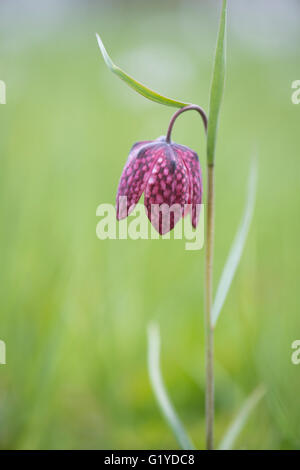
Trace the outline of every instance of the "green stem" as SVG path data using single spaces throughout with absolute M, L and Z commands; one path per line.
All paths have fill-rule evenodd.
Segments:
M 206 378 L 206 402 L 205 406 L 206 412 L 206 448 L 210 450 L 214 447 L 214 368 L 214 332 L 211 319 L 212 301 L 213 273 L 213 255 L 214 233 L 214 165 L 208 165 L 207 170 L 207 213 L 206 236 L 206 257 L 205 280 L 205 356 Z
M 213 263 L 214 220 L 214 168 L 213 164 L 208 164 L 207 171 L 207 222 L 206 251 L 205 296 L 205 352 L 206 374 L 206 445 L 207 449 L 213 449 L 213 435 L 214 413 L 214 387 L 213 340 L 213 329 L 211 316 L 212 306 L 212 285 Z M 207 131 L 207 116 L 203 109 L 197 105 L 190 105 L 179 109 L 172 117 L 168 129 L 165 142 L 170 143 L 172 130 L 177 117 L 185 111 L 196 110 L 200 115 L 203 121 L 205 131 Z

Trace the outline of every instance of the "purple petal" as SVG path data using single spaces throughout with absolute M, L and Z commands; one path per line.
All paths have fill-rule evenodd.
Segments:
M 175 225 L 182 216 L 184 212 L 184 205 L 188 204 L 189 196 L 189 188 L 187 170 L 182 160 L 177 158 L 176 154 L 173 150 L 171 145 L 167 144 L 163 144 L 159 151 L 159 155 L 149 177 L 145 190 L 145 204 L 147 216 L 152 224 L 159 233 L 163 234 L 173 229 Z
M 144 190 L 145 185 L 154 162 L 153 161 L 153 153 L 151 150 L 158 143 L 154 141 L 144 141 L 135 143 L 131 149 L 126 163 L 123 170 L 120 180 L 117 193 L 116 204 L 117 219 L 119 220 L 128 216 L 132 211 L 139 200 Z
M 189 182 L 189 202 L 191 205 L 191 218 L 193 227 L 196 228 L 199 221 L 200 207 L 201 202 L 202 204 L 202 180 L 201 169 L 198 156 L 196 153 L 187 147 L 177 144 L 173 144 L 174 148 L 177 154 L 183 161 L 187 169 Z

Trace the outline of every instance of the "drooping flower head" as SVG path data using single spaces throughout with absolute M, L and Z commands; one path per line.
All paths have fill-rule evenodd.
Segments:
M 135 143 L 131 149 L 120 179 L 117 195 L 116 207 L 118 220 L 125 218 L 131 213 L 144 192 L 144 204 L 148 218 L 157 231 L 162 234 L 172 230 L 181 217 L 189 213 L 191 217 L 193 227 L 196 228 L 199 219 L 200 205 L 202 201 L 202 175 L 198 155 L 188 147 L 170 141 L 170 137 L 172 128 L 176 118 L 183 111 L 179 110 L 172 118 L 167 135 L 152 141 L 143 141 Z M 190 105 L 190 109 L 197 108 Z
M 117 220 L 123 219 L 130 214 L 144 192 L 144 203 L 147 216 L 157 231 L 161 234 L 173 229 L 175 225 L 182 216 L 190 212 L 193 228 L 197 226 L 199 215 L 199 206 L 202 200 L 202 180 L 200 164 L 197 154 L 188 147 L 174 143 L 167 143 L 164 137 L 153 141 L 138 142 L 133 145 L 122 173 L 117 194 Z

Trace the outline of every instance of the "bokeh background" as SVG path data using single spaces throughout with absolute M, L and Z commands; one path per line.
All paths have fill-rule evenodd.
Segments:
M 203 297 L 204 250 L 193 252 L 184 250 L 184 241 L 148 240 L 99 240 L 96 236 L 96 207 L 101 203 L 114 203 L 119 177 L 130 147 L 137 140 L 152 139 L 164 134 L 173 110 L 148 101 L 134 93 L 105 68 L 94 34 L 98 31 L 116 63 L 147 85 L 172 97 L 197 103 L 207 109 L 212 64 L 220 9 L 220 1 L 28 1 L 2 0 L 0 4 L 0 77 L 7 85 L 7 105 L 0 105 L 0 201 L 1 219 L 0 242 L 0 338 L 7 343 L 7 365 L 0 365 L 0 447 L 4 449 L 50 449 L 73 448 L 151 449 L 178 448 L 175 440 L 158 409 L 147 377 L 147 324 L 154 320 L 160 324 L 162 341 L 162 369 L 169 394 L 192 438 L 201 449 L 205 443 Z M 300 337 L 299 299 L 300 175 L 299 140 L 300 105 L 291 104 L 292 81 L 300 78 L 300 2 L 295 0 L 229 0 L 227 79 L 217 144 L 215 286 L 242 214 L 251 155 L 258 152 L 259 181 L 255 214 L 246 248 L 216 330 L 216 437 L 218 441 L 248 395 L 260 384 L 264 384 L 268 392 L 250 418 L 236 444 L 238 448 L 275 449 L 300 448 L 300 366 L 291 364 L 291 343 Z M 205 163 L 205 141 L 199 118 L 191 112 L 177 120 L 174 139 L 197 150 L 203 167 Z

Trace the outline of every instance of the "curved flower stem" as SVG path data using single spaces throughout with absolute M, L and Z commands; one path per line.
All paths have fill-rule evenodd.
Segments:
M 200 106 L 196 105 L 190 105 L 183 107 L 176 111 L 172 117 L 170 121 L 166 137 L 166 142 L 170 144 L 171 135 L 174 124 L 176 120 L 179 115 L 186 111 L 193 110 L 197 111 L 200 115 L 202 118 L 205 130 L 206 133 L 207 131 L 207 117 L 205 112 Z
M 211 316 L 212 306 L 213 267 L 213 253 L 214 231 L 214 168 L 213 164 L 208 164 L 207 169 L 207 213 L 206 236 L 206 252 L 205 285 L 205 357 L 206 379 L 205 404 L 206 426 L 206 449 L 213 449 L 214 407 L 214 333 Z M 199 105 L 188 105 L 177 110 L 172 117 L 170 121 L 166 137 L 166 142 L 170 143 L 172 130 L 177 117 L 185 111 L 194 110 L 198 112 L 202 118 L 205 130 L 207 133 L 207 117 L 205 112 Z
M 206 449 L 213 449 L 214 405 L 214 331 L 211 318 L 212 302 L 213 272 L 213 256 L 214 234 L 214 165 L 208 165 L 207 170 L 207 213 L 206 236 L 206 255 L 205 278 L 205 356 L 206 378 L 206 401 L 205 405 L 206 417 Z

